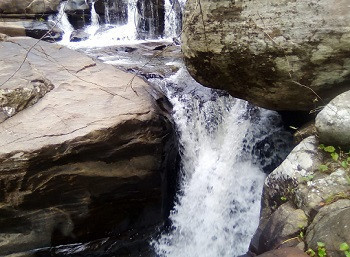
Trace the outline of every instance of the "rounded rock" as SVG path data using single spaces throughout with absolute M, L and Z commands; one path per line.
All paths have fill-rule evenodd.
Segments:
M 222 0 L 218 1 L 204 0 L 188 0 L 184 17 L 184 31 L 182 35 L 183 51 L 188 70 L 195 79 L 205 86 L 227 90 L 231 95 L 250 101 L 255 104 L 266 108 L 278 110 L 310 110 L 330 100 L 337 95 L 350 89 L 350 60 L 349 56 L 350 42 L 350 11 L 348 7 L 348 0 L 333 1 L 329 0 L 307 0 L 303 1 L 281 0 L 244 0 L 240 1 Z

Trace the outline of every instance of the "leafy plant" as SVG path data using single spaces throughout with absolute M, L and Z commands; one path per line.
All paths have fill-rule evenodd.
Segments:
M 317 242 L 317 253 L 319 257 L 325 257 L 327 255 L 325 245 L 323 242 Z
M 344 253 L 346 257 L 350 257 L 350 249 L 349 245 L 345 242 L 344 242 L 340 244 L 339 249 L 340 251 L 344 252 Z
M 300 179 L 302 183 L 303 182 L 308 182 L 313 180 L 314 176 L 315 175 L 310 175 L 312 174 L 305 176 Z
M 306 252 L 309 256 L 313 257 L 316 256 L 316 253 L 313 249 L 309 248 Z
M 326 198 L 324 203 L 327 204 L 327 205 L 337 201 L 341 199 L 350 199 L 350 191 L 345 191 L 347 192 L 340 192 L 333 194 Z
M 338 168 L 342 167 L 344 169 L 348 172 L 350 172 L 350 152 L 344 152 L 339 146 L 338 150 L 333 146 L 325 146 L 324 144 L 320 144 L 318 149 L 320 149 L 327 153 L 328 157 L 329 157 L 329 161 L 320 165 L 318 169 L 322 172 L 331 172 Z

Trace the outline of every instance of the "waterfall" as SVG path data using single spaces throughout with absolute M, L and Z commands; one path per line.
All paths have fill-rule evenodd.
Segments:
M 71 34 L 74 30 L 73 26 L 69 22 L 67 14 L 65 13 L 65 9 L 68 2 L 69 1 L 64 1 L 63 3 L 62 1 L 59 7 L 59 11 L 57 15 L 55 17 L 51 16 L 49 19 L 56 23 L 59 28 L 62 29 L 63 33 L 62 39 L 60 43 L 64 44 L 68 44 L 70 41 L 70 36 Z
M 265 176 L 263 169 L 278 159 L 285 157 L 288 151 L 288 138 L 284 133 L 277 113 L 254 107 L 242 100 L 234 99 L 221 92 L 205 88 L 192 79 L 181 62 L 173 61 L 167 64 L 165 59 L 159 58 L 157 64 L 152 66 L 152 70 L 163 65 L 177 66 L 180 70 L 174 75 L 165 79 L 150 79 L 149 81 L 162 89 L 173 105 L 173 116 L 177 131 L 180 146 L 181 162 L 179 189 L 174 206 L 169 218 L 171 225 L 150 243 L 159 257 L 236 257 L 246 252 L 251 238 L 258 225 L 261 193 Z M 135 49 L 141 45 L 137 29 L 140 16 L 137 9 L 137 0 L 128 0 L 128 20 L 126 24 L 120 25 L 110 24 L 101 26 L 86 41 L 67 44 L 72 48 L 97 48 L 120 44 L 131 45 L 136 42 Z M 176 37 L 181 29 L 181 19 L 180 14 L 186 0 L 165 0 L 165 38 Z M 97 53 L 99 58 L 105 61 L 117 59 L 119 64 L 127 58 L 133 64 L 141 66 L 128 52 L 119 53 L 115 50 L 111 51 Z M 267 158 L 261 159 L 261 151 L 267 151 L 273 147 Z M 271 137 L 278 139 L 272 144 L 268 144 Z M 149 56 L 153 56 L 154 51 L 150 50 Z M 145 60 L 140 57 L 139 62 Z
M 93 35 L 94 35 L 99 28 L 100 27 L 99 16 L 96 12 L 95 7 L 95 2 L 92 2 L 91 5 L 91 25 L 86 28 L 85 30 L 88 34 Z
M 106 1 L 105 4 L 105 22 L 106 24 L 110 24 L 111 22 L 109 11 L 108 1 Z
M 165 0 L 165 34 L 164 38 L 170 38 L 170 39 L 179 37 L 181 33 L 182 23 L 181 25 L 182 21 L 181 14 L 182 16 L 182 10 L 184 9 L 185 1 L 187 0 Z
M 264 137 L 279 133 L 282 127 L 274 127 L 266 128 L 269 118 L 274 119 L 277 113 L 253 107 L 260 113 L 252 116 L 247 102 L 227 96 L 218 96 L 215 92 L 208 90 L 202 93 L 206 95 L 204 100 L 192 93 L 178 95 L 170 88 L 166 88 L 174 110 L 173 116 L 178 130 L 182 156 L 180 191 L 177 196 L 176 204 L 169 218 L 172 224 L 169 232 L 162 234 L 160 238 L 152 242 L 157 254 L 162 257 L 234 257 L 246 253 L 249 243 L 258 225 L 261 193 L 265 176 L 252 150 L 248 150 L 247 146 L 253 146 Z M 167 80 L 174 84 L 184 84 L 183 87 L 187 87 L 194 83 L 200 92 L 202 87 L 191 79 L 183 68 L 179 73 Z

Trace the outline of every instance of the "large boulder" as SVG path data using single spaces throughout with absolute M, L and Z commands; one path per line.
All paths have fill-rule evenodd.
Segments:
M 59 4 L 60 4 L 61 0 L 3 0 L 1 1 L 0 2 L 0 13 L 9 14 L 43 14 L 57 12 Z
M 322 105 L 340 93 L 350 89 L 350 61 L 349 57 L 350 41 L 350 13 L 347 0 L 334 1 L 330 0 L 308 0 L 304 1 L 284 0 L 244 0 L 240 1 L 222 0 L 218 1 L 204 0 L 188 0 L 185 10 L 182 39 L 182 47 L 187 67 L 192 76 L 198 81 L 205 86 L 227 90 L 233 96 L 245 99 L 265 108 L 280 110 L 309 110 L 318 105 Z
M 350 90 L 338 96 L 329 103 L 324 108 L 316 117 L 316 121 L 315 125 L 319 135 L 320 141 L 325 144 L 330 145 L 341 146 L 346 148 L 350 148 Z
M 94 239 L 111 235 L 127 236 L 126 231 L 148 227 L 158 223 L 162 217 L 161 169 L 166 157 L 165 148 L 172 131 L 165 113 L 158 106 L 162 96 L 142 80 L 106 64 L 94 61 L 84 55 L 61 46 L 40 42 L 27 54 L 30 49 L 37 41 L 29 38 L 6 38 L 0 44 L 0 89 L 7 92 L 24 91 L 28 88 L 38 89 L 36 103 L 27 104 L 28 99 L 18 100 L 23 102 L 24 108 L 18 109 L 16 114 L 0 123 L 0 256 L 41 247 Z

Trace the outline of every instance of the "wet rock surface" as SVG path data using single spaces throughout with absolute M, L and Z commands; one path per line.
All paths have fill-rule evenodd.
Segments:
M 11 38 L 1 42 L 1 90 L 23 91 L 33 79 L 37 79 L 39 74 L 41 79 L 47 82 L 51 90 L 41 95 L 41 99 L 31 106 L 27 105 L 16 114 L 1 123 L 0 147 L 0 223 L 2 229 L 0 233 L 0 256 L 46 246 L 87 241 L 112 235 L 121 235 L 129 230 L 146 228 L 161 221 L 162 217 L 161 169 L 164 169 L 165 148 L 172 131 L 166 114 L 157 104 L 163 96 L 140 79 L 117 69 L 109 65 L 94 61 L 90 58 L 61 46 L 41 42 L 31 50 L 20 69 L 8 82 L 4 83 L 19 66 L 28 50 L 37 41 L 27 38 Z M 132 87 L 128 84 L 132 79 Z
M 350 89 L 350 73 L 349 62 L 350 31 L 349 27 L 350 19 L 347 0 L 336 1 L 322 0 L 292 1 L 288 0 L 278 1 L 269 1 L 253 0 L 235 1 L 223 0 L 219 1 L 201 0 L 200 4 L 194 0 L 189 0 L 185 10 L 182 40 L 182 47 L 187 67 L 190 73 L 203 85 L 226 90 L 233 96 L 245 99 L 255 104 L 269 109 L 282 110 L 310 110 L 329 101 L 337 95 Z

